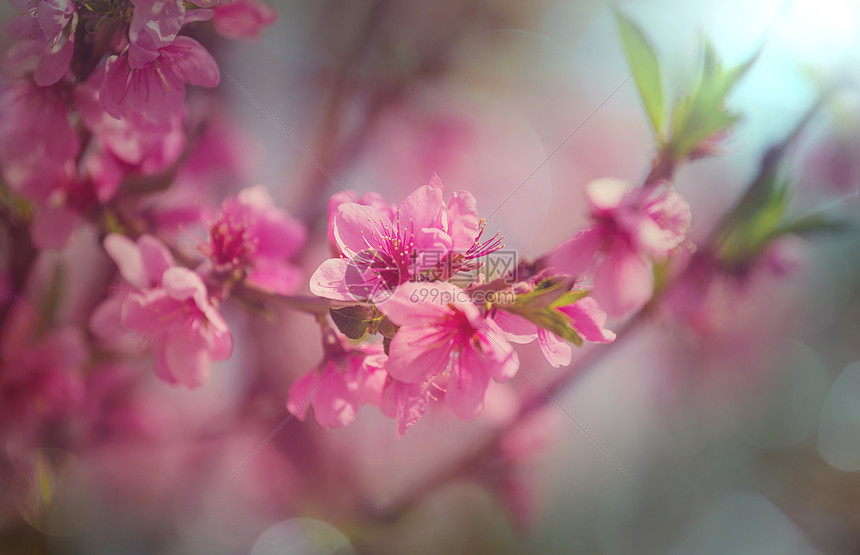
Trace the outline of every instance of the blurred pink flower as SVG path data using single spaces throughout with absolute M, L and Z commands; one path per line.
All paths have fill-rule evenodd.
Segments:
M 573 238 L 561 244 L 551 255 L 551 263 L 558 271 L 579 277 L 594 268 L 594 297 L 610 314 L 623 315 L 644 305 L 652 294 L 651 259 L 663 259 L 684 240 L 691 218 L 689 204 L 677 193 L 666 186 L 650 190 L 633 187 L 631 183 L 622 180 L 606 178 L 589 182 L 586 192 L 591 211 L 592 226 L 580 232 Z
M 67 90 L 59 85 L 52 87 L 38 87 L 32 83 L 22 82 L 10 86 L 0 91 L 0 110 L 4 115 L 0 120 L 0 162 L 5 180 L 14 191 L 36 202 L 44 202 L 50 194 L 66 181 L 80 149 L 79 139 L 71 125 L 67 108 Z
M 38 444 L 43 425 L 60 418 L 83 401 L 84 394 L 82 370 L 88 355 L 85 341 L 80 331 L 72 328 L 62 328 L 51 332 L 37 342 L 23 344 L 8 342 L 2 346 L 2 365 L 0 369 L 0 429 L 6 436 L 5 440 L 15 440 L 31 446 Z
M 277 19 L 277 12 L 273 7 L 259 0 L 237 0 L 232 3 L 214 7 L 213 26 L 218 33 L 225 37 L 232 39 L 257 39 L 264 28 L 272 25 Z
M 104 240 L 105 249 L 117 265 L 124 279 L 137 289 L 108 298 L 93 313 L 90 326 L 94 333 L 106 339 L 117 339 L 120 331 L 130 331 L 155 344 L 155 374 L 168 383 L 178 383 L 191 388 L 200 386 L 208 379 L 210 361 L 228 359 L 232 351 L 232 337 L 225 322 L 211 302 L 205 285 L 200 276 L 188 269 L 174 266 L 173 259 L 166 247 L 152 236 L 144 235 L 136 243 L 121 235 L 111 234 Z
M 132 49 L 122 55 L 109 57 L 105 66 L 105 75 L 100 94 L 100 102 L 107 113 L 119 120 L 134 112 L 153 123 L 165 123 L 181 111 L 185 92 L 185 83 L 213 88 L 220 82 L 220 72 L 215 61 L 206 49 L 195 40 L 185 36 L 178 36 L 168 45 L 157 48 L 155 58 L 147 59 L 151 53 L 144 51 L 132 58 Z
M 514 343 L 523 344 L 538 340 L 542 352 L 550 364 L 554 367 L 567 366 L 572 360 L 572 348 L 568 343 L 550 331 L 539 327 L 522 317 L 498 309 L 493 316 L 493 320 L 503 332 L 507 340 Z M 554 309 L 568 317 L 571 325 L 584 340 L 599 343 L 610 343 L 615 340 L 616 334 L 605 327 L 607 315 L 593 298 L 585 297 L 568 306 L 559 307 Z
M 33 70 L 33 79 L 38 86 L 49 86 L 55 84 L 65 75 L 73 56 L 77 18 L 74 3 L 70 0 L 12 0 L 10 4 L 21 12 L 7 26 L 8 32 L 20 40 L 6 54 L 6 69 L 12 73 L 28 73 Z
M 318 367 L 296 380 L 290 389 L 286 408 L 300 420 L 304 420 L 309 406 L 313 407 L 315 420 L 322 428 L 338 428 L 350 424 L 355 418 L 359 407 L 364 404 L 380 406 L 382 393 L 388 375 L 383 368 L 387 357 L 383 353 L 381 345 L 363 345 L 356 349 L 346 341 L 341 339 L 331 330 L 324 331 L 325 357 Z
M 262 185 L 242 190 L 239 194 L 224 201 L 220 213 L 209 226 L 209 240 L 200 249 L 209 259 L 212 271 L 222 274 L 228 274 L 236 270 L 250 269 L 247 279 L 252 283 L 276 292 L 286 294 L 292 292 L 299 283 L 300 270 L 286 261 L 295 255 L 305 241 L 306 231 L 303 225 L 275 206 L 267 190 Z
M 95 71 L 88 80 L 77 87 L 74 94 L 75 104 L 81 115 L 84 124 L 95 136 L 97 147 L 117 159 L 116 167 L 120 172 L 125 171 L 148 175 L 164 170 L 177 161 L 182 153 L 186 142 L 186 136 L 183 127 L 183 114 L 181 110 L 164 122 L 154 123 L 130 112 L 124 119 L 116 119 L 105 112 L 99 102 L 99 94 L 104 78 L 104 73 Z M 111 196 L 105 193 L 115 188 L 102 188 L 101 200 L 107 200 Z
M 408 283 L 399 287 L 391 298 L 377 306 L 394 323 L 400 326 L 391 342 L 386 369 L 393 378 L 408 384 L 425 383 L 439 376 L 449 375 L 444 398 L 455 414 L 462 419 L 473 419 L 481 413 L 489 380 L 504 381 L 511 378 L 518 370 L 518 358 L 512 346 L 491 320 L 485 320 L 478 309 L 470 300 L 464 299 L 465 292 L 453 284 L 442 282 Z

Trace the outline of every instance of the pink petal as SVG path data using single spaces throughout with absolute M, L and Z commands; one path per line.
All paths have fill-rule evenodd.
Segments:
M 631 251 L 625 244 L 613 248 L 595 270 L 593 296 L 600 306 L 606 309 L 609 314 L 618 315 L 623 315 L 641 307 L 650 299 L 653 289 L 651 267 L 650 263 L 638 253 Z
M 140 288 L 150 287 L 150 282 L 148 274 L 145 268 L 143 258 L 140 249 L 137 244 L 127 237 L 123 235 L 115 233 L 111 233 L 104 240 L 104 246 L 105 250 L 115 263 L 124 279 L 130 284 Z
M 212 56 L 200 43 L 186 36 L 179 36 L 168 46 L 161 49 L 161 55 L 169 60 L 172 64 L 171 70 L 176 72 L 184 82 L 194 85 L 213 87 L 220 82 L 220 74 L 217 64 Z
M 57 82 L 65 75 L 71 61 L 74 50 L 74 32 L 70 32 L 68 35 L 64 35 L 56 45 L 52 45 L 49 53 L 42 59 L 33 75 L 34 80 L 38 86 L 48 86 Z
M 109 297 L 96 306 L 91 315 L 89 321 L 89 329 L 98 338 L 109 340 L 114 340 L 120 337 L 124 334 L 122 327 L 122 314 L 123 308 L 126 298 L 126 294 L 117 294 Z
M 570 364 L 572 357 L 572 349 L 569 344 L 554 334 L 542 328 L 538 329 L 538 337 L 541 350 L 548 362 L 554 367 L 566 366 Z
M 161 283 L 162 277 L 165 271 L 175 265 L 174 258 L 166 246 L 159 240 L 152 235 L 144 234 L 137 241 L 143 264 L 145 270 L 150 284 L 155 285 Z
M 589 182 L 586 187 L 586 195 L 593 212 L 599 214 L 609 212 L 619 208 L 626 195 L 632 190 L 633 184 L 626 180 L 611 178 L 603 178 Z
M 387 416 L 396 418 L 398 438 L 402 436 L 413 425 L 421 419 L 429 406 L 431 385 L 427 383 L 408 384 L 392 379 L 387 385 L 383 393 L 383 411 Z
M 558 271 L 571 276 L 581 276 L 586 273 L 591 266 L 596 255 L 604 241 L 604 234 L 601 228 L 588 228 L 581 231 L 571 239 L 564 242 L 555 249 L 550 255 L 550 265 Z
M 350 293 L 345 282 L 345 277 L 349 264 L 349 260 L 341 258 L 329 259 L 323 262 L 312 275 L 310 279 L 310 291 L 315 295 L 326 298 L 335 300 L 354 301 L 355 299 Z
M 286 408 L 300 420 L 304 420 L 307 411 L 310 406 L 310 402 L 313 394 L 319 386 L 320 379 L 315 371 L 311 371 L 298 378 L 290 388 Z
M 359 406 L 359 401 L 357 396 L 354 392 L 350 391 L 342 374 L 334 371 L 334 367 L 329 366 L 327 372 L 320 377 L 320 384 L 315 392 L 311 393 L 312 397 L 310 402 L 314 410 L 314 418 L 322 428 L 338 428 L 348 425 L 355 419 Z
M 472 247 L 478 234 L 480 222 L 477 209 L 477 202 L 474 196 L 466 191 L 457 191 L 450 196 L 447 204 L 448 232 L 453 241 L 453 250 L 463 252 Z
M 210 371 L 210 355 L 207 342 L 200 334 L 187 329 L 184 333 L 177 333 L 167 334 L 163 339 L 164 362 L 166 367 L 177 382 L 190 388 L 197 388 L 208 380 Z
M 450 345 L 446 342 L 439 343 L 437 329 L 423 325 L 414 326 L 406 325 L 400 327 L 394 336 L 389 347 L 389 358 L 385 368 L 391 376 L 397 380 L 410 383 L 423 382 L 445 371 L 449 363 L 451 356 Z
M 569 316 L 573 327 L 585 340 L 602 343 L 610 343 L 616 338 L 616 334 L 610 330 L 604 328 L 607 320 L 607 314 L 593 298 L 585 297 L 570 305 L 556 309 Z
M 512 345 L 505 340 L 502 335 L 490 330 L 486 330 L 480 343 L 481 347 L 481 352 L 488 362 L 487 364 L 493 379 L 498 382 L 503 382 L 512 378 L 520 368 L 518 356 Z
M 228 38 L 235 39 L 257 39 L 262 29 L 273 24 L 277 19 L 277 13 L 274 8 L 258 0 L 238 0 L 234 3 L 226 6 L 221 6 L 215 9 L 215 17 L 213 23 L 216 32 Z
M 492 315 L 492 320 L 496 323 L 505 339 L 511 342 L 521 344 L 527 344 L 537 339 L 537 326 L 531 322 L 520 316 L 499 309 Z
M 437 228 L 423 228 L 415 232 L 413 238 L 414 247 L 419 253 L 416 264 L 415 273 L 425 269 L 420 262 L 428 262 L 434 266 L 447 253 L 452 249 L 453 243 L 451 238 L 444 230 Z M 422 256 L 421 253 L 430 253 L 431 256 Z
M 683 197 L 672 189 L 666 189 L 644 206 L 644 213 L 635 237 L 640 248 L 649 251 L 653 256 L 662 257 L 667 256 L 671 250 L 678 246 L 685 238 L 690 225 L 691 217 L 691 210 L 689 205 Z
M 464 349 L 461 353 L 461 357 L 448 382 L 445 395 L 446 401 L 456 416 L 466 421 L 476 417 L 482 412 L 484 405 L 484 400 L 489 383 L 493 362 L 474 349 Z
M 353 203 L 343 203 L 338 208 L 338 213 L 334 219 L 334 236 L 340 248 L 346 255 L 351 257 L 361 252 L 369 249 L 379 251 L 387 251 L 387 240 L 385 239 L 390 233 L 392 226 L 387 216 L 374 208 Z
M 207 9 L 201 8 L 199 9 L 187 10 L 182 25 L 195 22 L 207 21 L 213 19 L 215 12 L 211 9 Z
M 461 289 L 451 283 L 443 282 L 406 282 L 399 286 L 390 298 L 378 304 L 377 308 L 383 312 L 391 321 L 398 325 L 402 325 L 411 319 L 432 320 L 443 316 L 447 305 L 451 303 L 470 315 L 476 314 L 477 310 L 471 302 L 464 298 L 467 294 Z
M 178 300 L 183 300 L 191 298 L 197 299 L 206 297 L 206 288 L 200 276 L 188 268 L 180 267 L 172 267 L 163 272 L 162 279 L 162 285 L 166 293 L 172 298 Z
M 129 39 L 132 43 L 145 41 L 150 43 L 156 52 L 158 48 L 168 46 L 177 38 L 177 34 L 184 22 L 185 14 L 185 2 L 176 0 L 131 0 L 134 7 L 128 33 Z
M 442 229 L 443 215 L 443 201 L 442 194 L 443 186 L 437 175 L 433 175 L 430 184 L 421 187 L 411 194 L 398 207 L 401 225 L 410 225 L 415 229 L 419 229 L 436 227 Z
M 226 323 L 220 315 L 214 308 L 210 308 L 206 313 L 208 321 L 204 324 L 207 328 L 208 334 L 208 347 L 211 353 L 212 359 L 217 361 L 229 359 L 232 354 L 233 348 L 233 340 L 232 335 Z
M 382 402 L 383 391 L 388 380 L 388 374 L 384 367 L 388 357 L 382 354 L 364 356 L 359 372 L 359 391 L 361 402 L 366 404 L 370 404 L 376 406 L 381 406 Z
M 286 263 L 265 258 L 256 261 L 252 270 L 246 278 L 249 282 L 274 292 L 284 294 L 289 294 L 294 292 L 298 287 L 302 277 L 302 273 L 297 267 Z

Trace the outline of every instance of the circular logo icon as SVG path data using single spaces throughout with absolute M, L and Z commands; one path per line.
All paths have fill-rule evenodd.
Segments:
M 390 298 L 397 286 L 403 282 L 403 274 L 399 266 L 389 254 L 369 249 L 358 253 L 352 258 L 348 262 L 344 277 L 345 284 L 349 295 L 357 301 L 379 303 Z

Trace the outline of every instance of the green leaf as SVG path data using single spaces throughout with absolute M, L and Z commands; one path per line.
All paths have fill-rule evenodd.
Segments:
M 704 39 L 703 44 L 703 57 L 701 74 L 695 90 L 676 103 L 672 117 L 670 149 L 673 155 L 678 159 L 689 156 L 702 147 L 704 142 L 716 134 L 733 126 L 739 118 L 736 114 L 730 113 L 725 106 L 725 99 L 731 90 L 739 80 L 749 69 L 758 57 L 761 48 L 748 61 L 724 71 L 722 64 L 710 42 Z
M 515 309 L 510 311 L 526 319 L 540 327 L 578 346 L 582 346 L 583 342 L 581 337 L 573 327 L 568 316 L 554 309 L 547 308 L 536 310 L 519 310 Z
M 504 308 L 505 311 L 518 315 L 566 340 L 578 346 L 582 346 L 582 339 L 576 330 L 573 328 L 569 317 L 556 309 L 547 307 L 536 309 L 525 306 L 515 304 Z
M 780 225 L 776 232 L 778 235 L 789 234 L 793 234 L 806 235 L 815 233 L 841 231 L 849 227 L 846 222 L 831 219 L 819 214 L 810 214 L 798 218 Z
M 663 117 L 663 93 L 659 63 L 656 55 L 646 38 L 639 28 L 619 12 L 616 12 L 616 19 L 628 62 L 630 66 L 641 98 L 655 133 L 659 135 L 661 129 Z
M 558 299 L 566 294 L 570 286 L 570 280 L 566 277 L 560 276 L 545 279 L 538 283 L 534 289 L 526 293 L 517 296 L 515 303 L 521 306 L 536 309 L 548 307 Z
M 356 340 L 362 338 L 367 333 L 369 325 L 373 319 L 375 313 L 374 309 L 368 306 L 356 305 L 340 308 L 331 308 L 330 313 L 332 320 L 337 327 L 344 335 L 350 339 Z
M 569 291 L 563 294 L 553 301 L 549 306 L 551 308 L 556 308 L 568 306 L 585 297 L 589 294 L 588 290 L 583 289 L 581 290 Z

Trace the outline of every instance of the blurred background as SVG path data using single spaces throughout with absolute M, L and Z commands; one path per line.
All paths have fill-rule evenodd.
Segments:
M 368 406 L 348 428 L 322 431 L 311 419 L 284 423 L 289 385 L 318 363 L 323 353 L 312 316 L 284 311 L 267 321 L 231 304 L 223 308 L 237 345 L 231 360 L 214 365 L 210 382 L 192 391 L 158 382 L 146 362 L 101 363 L 98 380 L 88 380 L 86 410 L 52 424 L 58 438 L 90 429 L 72 448 L 58 439 L 29 454 L 8 453 L 12 470 L 0 485 L 0 553 L 250 553 L 254 555 L 321 553 L 839 553 L 860 552 L 860 237 L 856 229 L 860 175 L 860 3 L 854 0 L 594 1 L 271 1 L 279 20 L 255 42 L 231 42 L 199 32 L 221 66 L 222 80 L 213 95 L 189 89 L 188 107 L 217 117 L 200 163 L 212 173 L 202 202 L 215 206 L 228 191 L 263 183 L 279 205 L 309 226 L 309 241 L 297 259 L 307 277 L 328 255 L 325 202 L 340 189 L 377 192 L 396 203 L 437 173 L 448 189 L 473 191 L 491 232 L 500 229 L 520 257 L 539 257 L 586 225 L 585 183 L 604 176 L 640 181 L 648 172 L 656 147 L 625 59 L 612 8 L 617 7 L 641 26 L 659 56 L 670 97 L 690 90 L 701 57 L 700 36 L 708 36 L 727 65 L 742 63 L 763 45 L 759 59 L 729 97 L 729 106 L 743 117 L 717 156 L 684 165 L 674 183 L 693 208 L 692 243 L 705 240 L 751 181 L 766 150 L 789 134 L 819 94 L 822 84 L 844 76 L 850 83 L 832 95 L 788 151 L 780 171 L 796 188 L 792 214 L 825 214 L 845 224 L 822 233 L 781 237 L 742 270 L 711 279 L 693 305 L 656 311 L 611 347 L 589 346 L 580 353 L 603 349 L 559 395 L 523 422 L 510 422 L 521 401 L 564 369 L 551 369 L 535 344 L 519 349 L 523 372 L 507 385 L 492 384 L 485 413 L 471 423 L 434 411 L 398 440 L 393 422 Z M 82 228 L 64 250 L 43 254 L 27 294 L 33 299 L 50 288 L 52 269 L 63 263 L 69 288 L 59 311 L 66 325 L 84 327 L 95 300 L 86 285 L 111 278 L 112 267 L 92 232 Z M 433 481 L 493 433 L 501 434 L 503 449 Z

